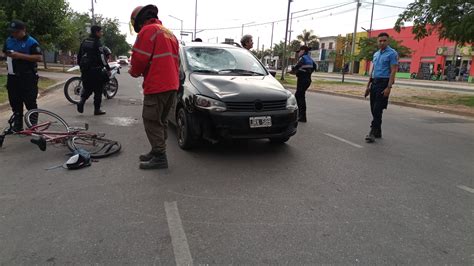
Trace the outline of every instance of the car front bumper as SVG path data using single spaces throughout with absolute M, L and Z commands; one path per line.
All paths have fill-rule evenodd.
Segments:
M 256 112 L 205 112 L 199 111 L 199 119 L 201 126 L 201 133 L 210 137 L 216 138 L 233 139 L 251 139 L 274 138 L 283 138 L 290 137 L 296 134 L 298 124 L 297 120 L 298 116 L 298 111 L 282 110 L 280 111 Z M 265 116 L 271 116 L 272 127 L 252 128 L 250 126 L 250 117 L 262 117 Z

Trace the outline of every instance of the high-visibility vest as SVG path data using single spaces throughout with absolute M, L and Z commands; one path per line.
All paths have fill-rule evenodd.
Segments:
M 147 24 L 143 26 L 139 33 L 132 50 L 131 69 L 132 75 L 144 75 L 144 80 L 143 85 L 144 94 L 155 94 L 174 90 L 178 90 L 179 84 L 179 47 L 178 40 L 171 31 L 163 26 L 160 20 L 156 19 L 151 19 Z

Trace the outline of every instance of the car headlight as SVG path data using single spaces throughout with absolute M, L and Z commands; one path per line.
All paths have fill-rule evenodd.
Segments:
M 225 103 L 222 102 L 205 96 L 200 95 L 196 95 L 195 98 L 195 104 L 197 108 L 218 112 L 223 112 L 227 110 Z
M 297 100 L 296 100 L 295 96 L 291 94 L 287 100 L 286 108 L 289 110 L 293 111 L 298 110 Z

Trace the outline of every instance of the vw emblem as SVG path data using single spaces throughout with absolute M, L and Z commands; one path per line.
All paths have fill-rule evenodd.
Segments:
M 263 106 L 264 107 L 262 102 L 260 101 L 256 101 L 255 104 L 255 109 L 256 111 L 260 111 L 263 110 Z

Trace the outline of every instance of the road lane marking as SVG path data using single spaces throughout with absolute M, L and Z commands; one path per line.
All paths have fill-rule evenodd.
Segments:
M 461 189 L 474 194 L 474 189 L 463 185 L 460 185 L 456 186 L 460 189 Z
M 328 133 L 325 133 L 323 134 L 329 137 L 333 138 L 340 141 L 355 147 L 358 148 L 363 148 L 363 146 L 357 144 L 342 138 Z
M 184 231 L 178 209 L 177 202 L 175 201 L 173 202 L 166 202 L 164 203 L 170 234 L 172 242 L 173 249 L 175 257 L 175 261 L 178 266 L 185 265 L 193 265 L 193 262 L 189 248 L 186 236 Z

